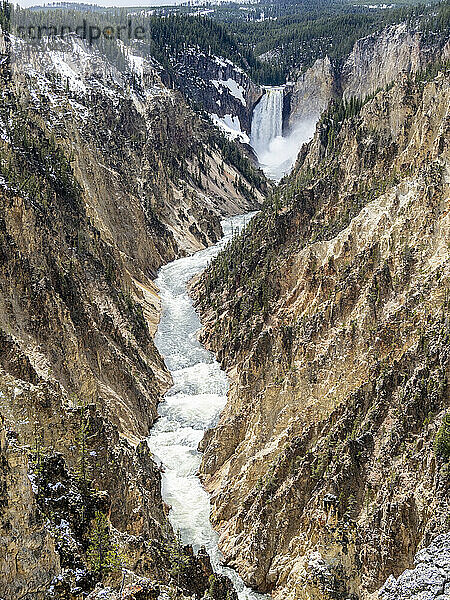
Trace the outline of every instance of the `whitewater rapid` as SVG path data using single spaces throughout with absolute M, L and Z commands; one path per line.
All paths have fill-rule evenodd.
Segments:
M 173 386 L 167 393 L 158 410 L 159 418 L 152 429 L 148 444 L 157 462 L 161 463 L 164 469 L 162 477 L 162 495 L 165 502 L 171 506 L 169 519 L 175 531 L 179 531 L 184 544 L 192 544 L 195 550 L 205 545 L 215 570 L 229 577 L 233 582 L 240 600 L 253 600 L 267 598 L 248 589 L 235 571 L 222 566 L 223 557 L 217 546 L 218 536 L 210 524 L 210 501 L 196 474 L 201 463 L 201 455 L 196 449 L 206 430 L 216 424 L 220 413 L 225 406 L 229 380 L 211 353 L 198 342 L 197 335 L 201 325 L 187 291 L 187 282 L 196 274 L 205 269 L 208 263 L 226 244 L 231 238 L 233 233 L 241 229 L 249 219 L 249 215 L 233 217 L 222 222 L 224 237 L 215 245 L 191 256 L 174 261 L 161 268 L 156 283 L 159 289 L 162 302 L 162 315 L 155 338 L 156 347 L 164 359 L 173 379 Z

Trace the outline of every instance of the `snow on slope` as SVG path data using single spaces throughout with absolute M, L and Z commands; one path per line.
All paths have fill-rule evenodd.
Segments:
M 246 106 L 246 101 L 244 97 L 245 89 L 233 79 L 229 78 L 226 80 L 211 80 L 211 82 L 216 88 L 221 95 L 223 92 L 223 88 L 226 88 L 234 98 L 239 99 L 243 106 Z
M 224 117 L 220 117 L 216 114 L 210 114 L 209 116 L 215 125 L 231 140 L 237 140 L 243 143 L 249 144 L 249 138 L 247 134 L 243 132 L 240 125 L 239 118 L 230 114 L 226 114 Z
M 28 75 L 33 84 L 30 90 L 31 95 L 35 102 L 39 102 L 39 96 L 45 96 L 54 105 L 69 104 L 81 113 L 86 111 L 91 105 L 85 101 L 93 93 L 106 96 L 116 102 L 119 96 L 131 98 L 138 111 L 147 99 L 160 96 L 169 96 L 173 93 L 162 84 L 152 62 L 139 55 L 132 49 L 122 44 L 118 44 L 130 67 L 129 72 L 123 72 L 93 45 L 91 46 L 76 36 L 69 36 L 55 40 L 43 40 L 39 46 L 31 47 L 20 38 L 12 37 L 12 49 L 13 67 Z M 137 80 L 131 78 L 131 73 L 137 74 Z

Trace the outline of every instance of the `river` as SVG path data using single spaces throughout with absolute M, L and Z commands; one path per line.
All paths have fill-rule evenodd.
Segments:
M 187 282 L 196 274 L 204 270 L 211 259 L 216 256 L 231 238 L 233 233 L 241 229 L 249 219 L 249 215 L 229 218 L 222 222 L 224 237 L 215 245 L 191 256 L 176 260 L 161 268 L 155 283 L 159 287 L 162 304 L 162 315 L 155 338 L 156 347 L 164 359 L 173 379 L 173 386 L 166 394 L 158 410 L 159 418 L 152 429 L 148 442 L 155 459 L 163 465 L 162 494 L 164 501 L 171 506 L 169 519 L 175 531 L 179 531 L 184 544 L 192 544 L 196 551 L 203 545 L 209 553 L 213 567 L 218 572 L 228 576 L 233 582 L 240 600 L 260 600 L 267 597 L 248 589 L 235 571 L 222 566 L 223 558 L 217 546 L 218 536 L 210 524 L 210 500 L 197 475 L 201 460 L 197 447 L 206 430 L 216 424 L 220 414 L 226 403 L 228 380 L 212 353 L 205 349 L 196 338 L 201 325 L 187 291 Z

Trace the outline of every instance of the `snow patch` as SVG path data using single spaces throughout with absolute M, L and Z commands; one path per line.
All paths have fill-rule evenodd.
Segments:
M 143 79 L 144 69 L 144 58 L 141 56 L 132 53 L 131 49 L 121 41 L 119 39 L 118 44 L 119 46 L 126 57 L 130 66 L 132 72 L 136 73 L 141 80 Z
M 55 69 L 55 71 L 68 81 L 70 89 L 82 93 L 86 93 L 86 87 L 82 80 L 80 75 L 72 68 L 65 58 L 65 53 L 58 51 L 50 50 L 49 55 Z
M 224 115 L 224 117 L 220 117 L 214 113 L 209 115 L 214 124 L 221 129 L 230 140 L 238 140 L 244 143 L 248 144 L 250 140 L 247 134 L 241 130 L 239 119 L 237 116 L 233 116 L 229 114 Z
M 36 482 L 37 480 L 37 476 L 36 478 L 35 474 L 29 472 L 27 475 L 30 482 L 33 493 L 36 494 L 38 493 L 38 486 Z
M 240 101 L 245 108 L 246 102 L 244 95 L 245 91 L 244 88 L 233 79 L 229 78 L 226 80 L 211 80 L 211 82 L 216 88 L 221 95 L 225 87 L 232 96 Z

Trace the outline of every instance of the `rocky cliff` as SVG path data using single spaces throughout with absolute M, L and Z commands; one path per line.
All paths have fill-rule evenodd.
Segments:
M 215 115 L 223 119 L 228 115 L 237 119 L 242 132 L 249 134 L 254 106 L 262 95 L 262 91 L 241 68 L 232 63 L 229 59 L 204 54 L 193 48 L 181 53 L 174 64 L 174 77 L 176 85 L 181 89 L 186 96 L 195 102 L 210 114 Z
M 290 85 L 285 97 L 285 102 L 287 115 L 284 121 L 289 129 L 295 128 L 296 124 L 305 120 L 317 120 L 325 109 L 332 98 L 337 97 L 339 92 L 337 82 L 337 78 L 330 60 L 327 56 L 325 59 L 318 59 L 305 73 L 301 74 L 296 78 L 294 83 Z
M 450 45 L 447 39 L 420 30 L 409 24 L 403 23 L 398 25 L 389 26 L 379 33 L 373 34 L 356 42 L 352 51 L 343 65 L 341 75 L 341 85 L 346 98 L 354 96 L 363 98 L 384 87 L 394 81 L 403 74 L 415 73 L 422 70 L 431 62 L 439 58 L 444 60 L 450 58 Z
M 447 60 L 450 56 L 449 40 L 444 36 L 422 30 L 411 22 L 388 26 L 382 30 L 357 41 L 347 58 L 340 63 L 333 64 L 328 57 L 318 60 L 303 73 L 293 75 L 293 81 L 286 96 L 286 126 L 291 129 L 302 120 L 318 120 L 331 99 L 356 97 L 362 99 L 394 82 L 400 75 L 419 72 L 435 60 Z
M 156 598 L 166 585 L 171 595 L 203 596 L 215 581 L 213 598 L 233 594 L 226 580 L 214 577 L 207 555 L 194 556 L 191 549 L 182 547 L 170 528 L 160 491 L 161 479 L 144 439 L 156 415 L 157 404 L 171 379 L 152 341 L 160 310 L 158 291 L 152 281 L 160 264 L 214 242 L 221 233 L 220 216 L 257 206 L 265 180 L 234 147 L 189 109 L 180 94 L 166 89 L 152 67 L 128 52 L 129 69 L 121 73 L 102 53 L 70 38 L 51 47 L 30 47 L 17 40 L 0 35 L 1 43 L 11 59 L 2 73 L 0 108 L 0 413 L 3 419 L 0 434 L 1 485 L 0 534 L 2 538 L 0 596 L 6 600 L 55 598 L 116 597 L 119 588 L 131 598 Z
M 55 543 L 40 514 L 28 473 L 28 457 L 25 449 L 7 442 L 2 418 L 0 426 L 0 460 L 2 472 L 2 478 L 0 491 L 1 513 L 0 527 L 2 534 L 2 549 L 0 555 L 0 562 L 2 566 L 2 580 L 0 590 L 12 598 L 22 597 L 24 592 L 32 594 L 48 586 L 48 582 L 60 572 L 59 557 L 55 548 Z
M 449 128 L 450 78 L 444 67 L 435 78 L 431 72 L 418 78 L 403 76 L 387 91 L 380 91 L 368 102 L 336 103 L 322 119 L 311 143 L 301 151 L 296 168 L 242 235 L 214 262 L 194 288 L 204 323 L 203 339 L 217 354 L 232 381 L 227 406 L 218 425 L 204 437 L 202 477 L 212 496 L 212 521 L 220 535 L 220 545 L 229 564 L 235 566 L 248 583 L 281 599 L 373 599 L 389 577 L 381 598 L 409 598 L 438 572 L 442 575 L 430 598 L 442 597 L 448 576 L 448 546 L 444 556 L 434 549 L 420 580 L 401 573 L 413 567 L 416 550 L 441 543 L 439 535 L 448 532 L 449 481 L 447 412 L 449 408 Z

